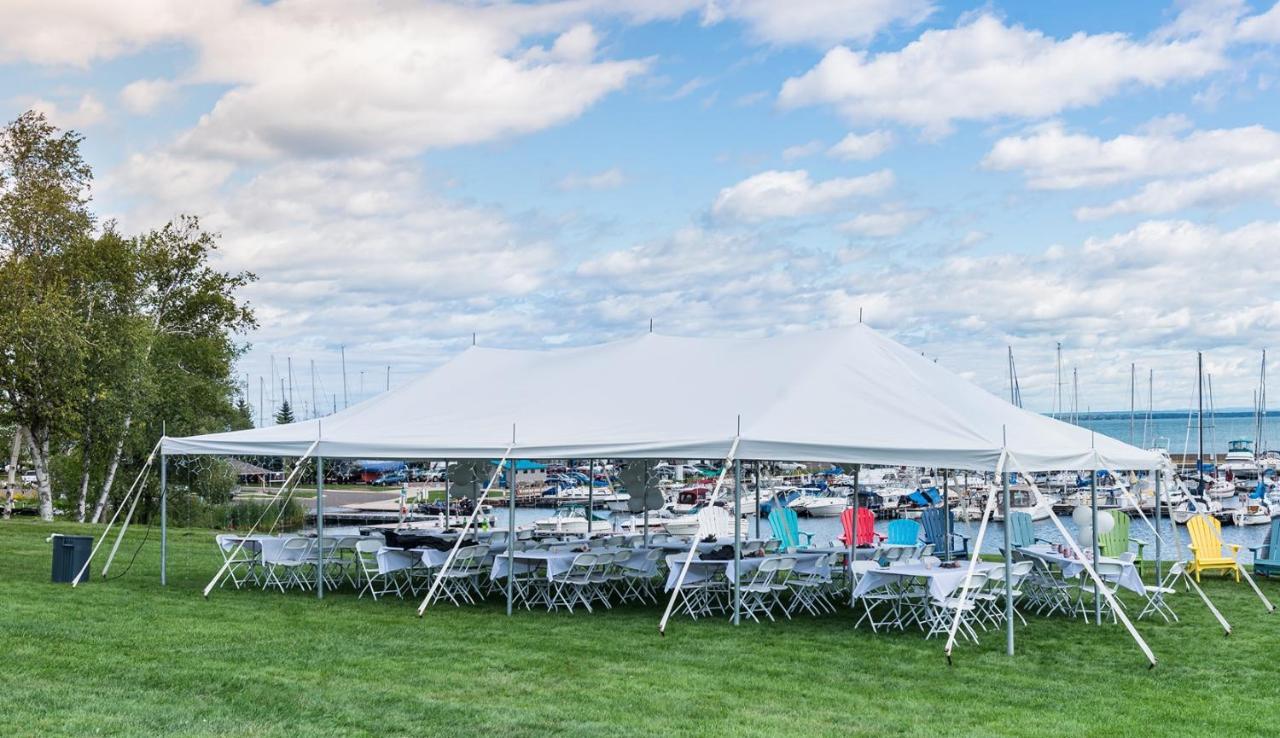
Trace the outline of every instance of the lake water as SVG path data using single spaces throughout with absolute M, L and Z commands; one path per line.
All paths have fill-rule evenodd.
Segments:
M 1193 416 L 1189 426 L 1187 412 L 1178 413 L 1159 413 L 1148 420 L 1140 411 L 1134 422 L 1131 437 L 1129 413 L 1093 413 L 1080 419 L 1079 425 L 1148 449 L 1158 441 L 1174 454 L 1196 453 L 1198 442 L 1197 422 Z M 1256 421 L 1252 413 L 1230 412 L 1205 417 L 1204 441 L 1206 453 L 1225 453 L 1229 441 L 1240 437 L 1257 441 Z M 1265 448 L 1280 448 L 1280 415 L 1269 413 L 1263 428 L 1263 441 Z

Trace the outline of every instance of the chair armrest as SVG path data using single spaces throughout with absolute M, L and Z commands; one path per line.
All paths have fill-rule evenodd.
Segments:
M 1042 538 L 1038 537 L 1034 537 L 1034 541 L 1041 542 L 1051 545 L 1053 545 L 1052 542 L 1047 539 Z
M 1242 545 L 1240 544 L 1232 544 L 1230 543 L 1226 546 L 1231 549 L 1231 556 L 1234 558 L 1238 558 Z
M 809 532 L 801 531 L 797 531 L 798 535 L 806 537 L 806 545 L 811 544 L 814 536 L 814 534 Z

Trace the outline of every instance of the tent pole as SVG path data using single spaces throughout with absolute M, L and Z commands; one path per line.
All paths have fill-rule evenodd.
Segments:
M 426 596 L 417 609 L 417 616 L 422 617 L 428 606 L 434 601 L 436 593 L 443 579 L 443 575 L 447 572 L 453 563 L 458 551 L 479 514 L 482 507 L 482 501 L 488 498 L 489 494 L 502 472 L 504 465 L 515 446 L 514 439 L 512 444 L 506 448 L 498 462 L 497 466 L 483 490 L 483 496 L 477 491 L 472 511 L 459 534 L 445 561 L 435 576 Z M 478 479 L 474 484 L 478 488 Z M 508 576 L 512 576 L 514 572 L 509 572 Z
M 755 512 L 754 516 L 755 538 L 760 539 L 760 499 L 761 477 L 761 462 L 758 460 L 755 461 Z
M 594 487 L 594 459 L 589 459 L 588 484 L 587 525 L 587 532 L 589 538 L 592 532 L 594 513 L 593 514 L 594 505 L 593 501 Z
M 167 455 L 162 453 L 160 463 L 160 582 L 162 586 L 167 586 Z
M 665 635 L 665 629 L 680 593 L 692 560 L 696 554 L 699 535 L 695 534 L 692 538 L 689 549 L 685 557 L 670 598 L 659 624 L 660 635 Z M 732 460 L 736 458 L 741 436 L 735 436 L 731 445 L 724 464 L 711 493 L 707 499 L 707 506 L 711 507 L 717 501 Z
M 951 513 L 949 499 L 949 479 L 945 470 L 941 471 L 943 475 L 944 519 L 944 558 L 946 562 L 952 561 L 951 550 Z
M 1152 471 L 1154 478 L 1156 540 L 1155 542 L 1155 560 L 1156 582 L 1157 588 L 1162 587 L 1163 582 L 1162 573 L 1162 538 L 1159 532 L 1161 523 L 1161 479 L 1163 475 L 1163 468 L 1158 468 Z M 1163 601 L 1163 594 L 1158 588 L 1155 594 L 1157 601 Z
M 742 461 L 735 458 L 734 465 L 735 480 L 734 489 L 734 574 L 733 578 L 734 588 L 734 606 L 733 621 L 735 626 L 740 623 L 741 579 L 741 507 L 742 479 Z
M 509 496 L 508 505 L 508 519 L 507 554 L 508 574 L 506 585 L 506 607 L 508 616 L 512 615 L 513 605 L 513 583 L 515 574 L 514 565 L 514 555 L 516 534 L 515 527 L 516 495 L 516 463 L 512 459 L 508 475 Z
M 1096 565 L 1099 555 L 1099 548 L 1097 527 L 1098 516 L 1096 482 L 1097 478 L 1097 468 L 1091 471 L 1090 490 L 1092 528 L 1091 533 L 1091 544 L 1093 560 Z M 1095 624 L 1101 625 L 1101 600 L 1098 591 L 1095 587 L 1093 602 L 1094 608 Z
M 443 531 L 447 531 L 450 526 L 450 487 L 449 462 L 445 461 L 444 475 L 445 479 L 444 502 L 445 502 Z
M 1002 466 L 1000 473 L 1002 481 L 1004 530 L 1005 534 L 1004 558 L 1005 580 L 1005 611 L 1007 632 L 1006 637 L 1006 649 L 1009 656 L 1014 655 L 1014 622 L 1012 580 L 1012 556 L 1013 550 L 1011 537 L 1009 533 L 1011 521 L 1010 513 L 1011 501 L 1009 474 Z
M 324 595 L 325 550 L 324 533 L 324 515 L 325 511 L 324 492 L 324 462 L 323 457 L 318 456 L 315 463 L 316 483 L 316 519 L 317 563 L 317 585 L 316 590 L 318 599 L 323 599 Z
M 857 526 L 859 510 L 859 488 L 860 464 L 856 462 L 853 466 L 854 491 L 852 496 L 850 534 L 848 542 L 847 571 L 846 578 L 848 582 L 850 591 L 850 608 L 854 605 L 853 593 L 854 589 L 854 564 L 856 560 L 857 534 Z

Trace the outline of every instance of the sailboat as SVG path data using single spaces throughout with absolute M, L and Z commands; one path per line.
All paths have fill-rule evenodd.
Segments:
M 1268 487 L 1263 481 L 1258 480 L 1253 491 L 1243 498 L 1239 507 L 1231 512 L 1232 521 L 1236 526 L 1255 525 L 1268 525 L 1276 514 L 1268 499 Z

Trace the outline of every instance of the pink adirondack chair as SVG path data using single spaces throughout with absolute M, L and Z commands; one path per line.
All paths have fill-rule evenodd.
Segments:
M 884 536 L 874 531 L 874 516 L 871 510 L 861 506 L 858 510 L 858 518 L 856 546 L 870 546 L 875 544 L 876 539 L 884 540 Z M 853 508 L 848 508 L 843 511 L 840 516 L 843 532 L 838 539 L 841 544 L 847 545 L 851 536 L 851 523 L 853 516 Z

